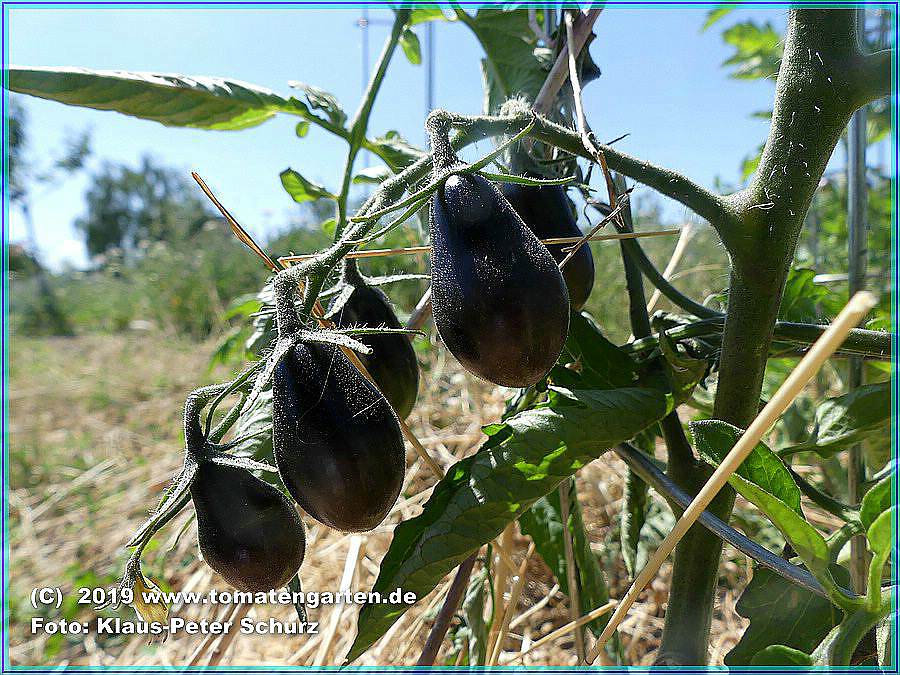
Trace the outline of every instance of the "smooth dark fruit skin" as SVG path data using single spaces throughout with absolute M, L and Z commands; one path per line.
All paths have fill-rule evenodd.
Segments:
M 562 237 L 581 237 L 582 233 L 571 210 L 568 198 L 562 186 L 527 186 L 505 182 L 500 190 L 525 223 L 539 239 Z M 583 308 L 587 301 L 593 286 L 595 277 L 593 257 L 589 246 L 584 244 L 561 271 L 567 286 L 571 307 L 577 311 Z M 558 264 L 569 254 L 561 250 L 567 245 L 546 245 Z
M 311 516 L 330 527 L 342 531 L 367 531 L 381 523 L 396 501 L 402 485 L 405 469 L 405 451 L 399 423 L 384 396 L 369 383 L 340 350 L 329 345 L 299 344 L 288 352 L 276 368 L 273 379 L 273 439 L 275 459 L 284 484 L 297 503 Z
M 432 280 L 432 304 L 434 319 L 441 337 L 451 352 L 469 371 L 490 382 L 511 387 L 525 387 L 538 382 L 556 362 L 567 336 L 569 317 L 568 292 L 554 258 L 526 226 L 497 188 L 481 176 L 456 174 L 450 177 L 431 200 Z
M 300 567 L 305 553 L 305 537 L 302 523 L 296 509 L 289 499 L 277 489 L 244 469 L 205 462 L 201 464 L 190 490 L 197 517 L 200 550 L 204 561 L 234 587 L 246 592 L 263 592 L 286 586 Z
M 361 342 L 373 350 L 371 355 L 360 355 L 361 360 L 370 374 L 401 419 L 408 417 L 415 405 L 419 381 L 419 370 L 414 349 L 408 335 L 369 335 L 357 337 Z M 352 282 L 354 289 L 349 298 L 334 318 L 339 327 L 357 326 L 403 328 L 386 297 L 379 289 L 368 286 L 361 279 Z

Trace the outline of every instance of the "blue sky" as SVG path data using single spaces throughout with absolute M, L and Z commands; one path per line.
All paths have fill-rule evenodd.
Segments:
M 361 11 L 350 9 L 163 9 L 15 9 L 9 12 L 9 61 L 16 65 L 71 66 L 232 77 L 288 93 L 287 80 L 301 80 L 333 92 L 351 114 L 361 93 L 361 32 L 356 23 Z M 729 182 L 738 181 L 740 161 L 764 138 L 768 124 L 749 115 L 770 106 L 773 83 L 730 80 L 720 64 L 729 54 L 717 27 L 701 34 L 705 9 L 642 9 L 608 6 L 595 24 L 598 37 L 590 50 L 604 75 L 585 89 L 586 115 L 601 139 L 631 134 L 618 145 L 622 150 L 685 172 L 707 186 L 718 176 Z M 295 117 L 278 117 L 254 129 L 237 132 L 214 132 L 170 128 L 112 113 L 86 110 L 27 97 L 31 159 L 40 164 L 57 153 L 67 135 L 90 127 L 93 139 L 92 169 L 105 160 L 133 165 L 147 152 L 164 164 L 203 175 L 242 223 L 262 238 L 284 227 L 294 205 L 278 181 L 278 172 L 290 166 L 328 187 L 337 188 L 345 145 L 314 127 L 304 140 L 294 136 Z M 465 25 L 439 22 L 435 29 L 436 70 L 435 105 L 464 113 L 481 112 L 480 47 Z M 83 212 L 86 177 L 78 176 L 35 195 L 33 209 L 42 257 L 53 266 L 86 264 L 84 249 L 72 221 Z M 370 132 L 396 129 L 418 144 L 424 143 L 424 67 L 410 65 L 398 50 L 371 120 Z M 371 10 L 370 59 L 374 62 L 387 34 L 388 11 Z M 769 20 L 781 31 L 786 21 L 785 9 L 737 11 L 725 24 L 750 16 Z M 21 214 L 11 213 L 10 240 L 25 238 Z

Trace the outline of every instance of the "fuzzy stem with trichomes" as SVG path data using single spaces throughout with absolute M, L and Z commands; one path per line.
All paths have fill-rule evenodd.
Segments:
M 355 161 L 366 140 L 366 134 L 369 120 L 374 103 L 401 35 L 411 15 L 411 9 L 396 9 L 393 26 L 362 99 L 359 107 L 351 123 L 348 140 L 349 146 L 343 174 L 341 189 L 337 197 L 336 215 L 335 240 L 339 240 L 347 221 L 347 205 Z
M 880 89 L 866 85 L 881 74 L 869 69 L 869 60 L 859 51 L 854 11 L 842 10 L 793 9 L 790 14 L 784 54 L 777 82 L 772 124 L 760 164 L 749 189 L 719 200 L 728 225 L 724 227 L 712 221 L 730 255 L 732 266 L 714 416 L 744 429 L 757 414 L 765 369 L 787 273 L 804 218 L 825 166 L 853 110 L 869 100 Z M 669 665 L 706 663 L 709 626 L 697 624 L 694 630 L 684 624 L 695 616 L 668 612 L 658 662 Z M 679 593 L 678 577 L 681 571 L 690 572 L 691 579 L 684 593 L 694 598 L 699 588 L 715 588 L 718 572 L 718 542 L 711 542 L 708 548 L 693 548 L 685 561 L 676 559 L 672 593 Z

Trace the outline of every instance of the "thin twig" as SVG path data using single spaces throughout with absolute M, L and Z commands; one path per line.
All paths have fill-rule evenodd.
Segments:
M 696 496 L 631 586 L 591 651 L 589 662 L 594 661 L 610 637 L 625 617 L 640 593 L 654 577 L 667 557 L 732 475 L 761 439 L 840 345 L 848 333 L 877 302 L 871 293 L 862 292 L 854 295 L 831 325 L 800 362 L 764 408 L 756 417 Z
M 584 148 L 595 160 L 600 165 L 606 184 L 610 206 L 614 211 L 618 205 L 616 189 L 604 154 L 591 139 L 591 132 L 584 113 L 582 90 L 576 60 L 570 51 L 569 60 L 569 79 L 572 87 L 576 113 L 577 128 Z M 574 31 L 571 11 L 564 11 L 567 41 L 574 41 Z
M 207 197 L 217 208 L 229 224 L 235 236 L 243 243 L 261 258 L 272 271 L 276 271 L 279 268 L 254 240 L 249 234 L 220 202 L 202 178 L 195 172 L 191 172 L 191 176 L 198 184 Z
M 599 235 L 590 234 L 586 237 L 562 237 L 550 238 L 539 240 L 546 245 L 579 244 L 586 241 L 611 241 L 677 235 L 679 230 L 660 230 L 631 233 L 622 233 Z M 416 246 L 410 247 L 387 249 L 367 249 L 349 252 L 345 258 L 360 258 L 383 257 L 398 255 L 416 255 L 429 254 L 432 246 Z M 284 256 L 277 258 L 281 264 L 291 264 L 315 258 L 316 254 L 304 254 L 302 255 Z M 605 218 L 599 226 L 603 225 L 615 216 L 618 211 Z
M 446 596 L 442 607 L 429 634 L 422 652 L 417 662 L 416 666 L 432 666 L 455 613 L 468 584 L 477 556 L 477 551 L 460 564 L 454 579 Z
M 421 329 L 431 311 L 431 287 L 429 286 L 420 298 L 409 318 L 406 324 L 407 329 L 416 330 Z

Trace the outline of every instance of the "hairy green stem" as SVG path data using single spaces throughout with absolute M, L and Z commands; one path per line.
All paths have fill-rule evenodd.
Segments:
M 352 120 L 348 139 L 349 147 L 345 163 L 341 189 L 337 198 L 336 215 L 335 240 L 339 240 L 347 221 L 347 205 L 356 157 L 366 142 L 366 134 L 370 115 L 391 59 L 403 30 L 409 19 L 411 9 L 396 9 L 392 29 L 379 58 L 376 68 L 369 82 L 359 107 Z
M 858 356 L 865 359 L 886 361 L 891 359 L 891 333 L 861 329 L 852 329 L 835 356 Z M 772 338 L 777 345 L 792 344 L 802 348 L 813 344 L 827 330 L 827 325 L 795 323 L 778 321 L 775 325 Z M 717 337 L 721 335 L 724 324 L 724 316 L 679 325 L 663 331 L 669 340 L 676 341 L 704 337 Z M 657 348 L 659 344 L 659 335 L 652 335 L 621 346 L 630 354 L 639 354 L 649 352 Z
M 728 227 L 716 227 L 732 259 L 731 288 L 723 336 L 718 385 L 713 416 L 745 429 L 757 414 L 761 389 L 783 288 L 802 223 L 823 170 L 852 111 L 866 101 L 858 82 L 860 57 L 857 42 L 855 12 L 845 10 L 791 10 L 783 60 L 778 78 L 771 130 L 755 178 L 747 190 L 725 199 L 732 221 Z M 706 663 L 709 625 L 721 549 L 720 541 L 696 542 L 689 550 L 684 539 L 676 556 L 669 606 L 693 607 L 693 612 L 671 617 L 667 612 L 659 662 L 671 665 Z M 712 504 L 727 518 L 734 496 L 723 491 Z M 683 477 L 702 483 L 702 474 Z

